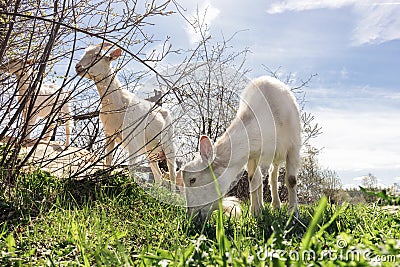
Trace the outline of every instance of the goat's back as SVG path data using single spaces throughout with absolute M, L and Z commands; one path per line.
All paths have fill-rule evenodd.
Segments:
M 147 147 L 152 149 L 160 145 L 161 139 L 164 135 L 168 138 L 172 138 L 168 133 L 173 129 L 171 125 L 172 120 L 168 110 L 158 107 L 152 102 L 142 99 L 133 94 L 132 94 L 127 111 L 125 112 L 123 137 L 124 140 L 130 140 L 134 139 L 140 147 Z
M 39 87 L 38 92 L 34 92 L 34 94 L 37 94 L 36 99 L 34 103 L 34 113 L 40 117 L 45 117 L 50 115 L 54 107 L 55 112 L 61 109 L 67 104 L 68 93 L 61 91 L 60 87 L 56 85 L 52 84 L 44 84 Z
M 241 120 L 248 124 L 251 129 L 258 129 L 256 134 L 261 134 L 263 145 L 267 151 L 263 154 L 270 154 L 271 142 L 276 143 L 274 159 L 281 161 L 286 158 L 287 151 L 293 147 L 300 147 L 301 143 L 300 131 L 301 127 L 300 124 L 299 109 L 297 103 L 293 94 L 290 90 L 287 85 L 272 77 L 262 76 L 252 81 L 243 92 L 241 102 L 237 113 Z M 257 140 L 249 133 L 250 140 Z M 261 146 L 258 144 L 254 144 L 255 149 Z M 252 122 L 246 122 L 247 119 Z

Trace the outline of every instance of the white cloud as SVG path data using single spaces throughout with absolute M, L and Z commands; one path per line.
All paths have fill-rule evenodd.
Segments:
M 209 34 L 208 30 L 213 20 L 217 18 L 220 13 L 220 10 L 212 5 L 209 0 L 204 2 L 202 6 L 197 8 L 190 17 L 190 21 L 193 25 L 197 25 L 201 26 L 202 30 L 208 29 L 205 34 Z M 191 44 L 201 41 L 202 37 L 199 31 L 199 27 L 194 27 L 191 25 L 186 25 L 185 29 L 189 37 L 189 40 Z
M 302 11 L 320 9 L 326 8 L 335 9 L 346 7 L 351 7 L 354 13 L 355 13 L 356 25 L 353 31 L 353 35 L 351 40 L 351 44 L 356 46 L 364 44 L 377 44 L 396 39 L 400 39 L 400 31 L 398 30 L 400 27 L 400 1 L 389 1 L 385 2 L 373 0 L 360 1 L 356 0 L 338 0 L 334 1 L 328 0 L 315 1 L 307 0 L 287 0 L 285 1 L 274 1 L 267 10 L 268 13 L 273 14 L 277 14 L 289 11 Z
M 400 110 L 393 110 L 373 112 L 360 112 L 356 110 L 343 110 L 330 108 L 326 108 L 312 111 L 320 125 L 322 126 L 323 134 L 314 141 L 317 147 L 324 147 L 323 153 L 320 156 L 320 160 L 324 165 L 328 165 L 337 170 L 346 170 L 390 168 L 397 168 L 399 165 L 398 159 L 400 158 L 400 145 L 397 140 L 400 138 L 400 124 L 395 123 L 400 116 Z
M 386 41 L 398 39 L 400 38 L 400 2 L 396 3 L 386 3 L 366 5 L 356 5 L 355 9 L 360 18 L 354 31 L 352 43 L 354 45 L 359 45 L 369 43 L 382 43 Z
M 307 99 L 314 104 L 310 107 L 306 107 L 307 111 L 311 112 L 322 129 L 323 134 L 312 141 L 313 145 L 323 149 L 319 157 L 320 163 L 339 172 L 347 177 L 347 182 L 360 180 L 362 176 L 370 172 L 374 174 L 378 173 L 378 177 L 385 177 L 385 184 L 400 174 L 400 142 L 400 125 L 398 121 L 400 114 L 400 108 L 398 99 L 386 98 L 392 91 L 377 88 L 361 87 L 346 87 L 346 89 L 330 88 L 307 90 Z M 353 180 L 354 176 L 358 179 Z
M 328 0 L 315 1 L 309 0 L 288 0 L 284 1 L 280 1 L 277 3 L 273 3 L 267 11 L 268 13 L 273 14 L 282 13 L 286 11 L 301 11 L 317 9 L 326 8 L 339 8 L 341 7 L 355 4 L 358 1 L 354 0 L 334 0 L 336 1 Z
M 385 98 L 393 100 L 400 100 L 400 93 L 392 92 L 394 93 L 383 95 L 384 99 Z

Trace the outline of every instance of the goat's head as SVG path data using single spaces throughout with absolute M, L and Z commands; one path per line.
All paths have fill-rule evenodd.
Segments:
M 121 55 L 122 51 L 119 47 L 111 52 L 110 50 L 112 45 L 108 43 L 103 43 L 94 46 L 90 46 L 86 48 L 85 53 L 82 57 L 80 61 L 76 64 L 75 68 L 78 75 L 94 80 L 97 78 L 99 79 L 103 79 L 105 75 L 109 75 L 112 70 L 110 62 L 116 59 Z M 106 53 L 110 51 L 109 54 Z
M 209 167 L 211 163 L 213 167 L 215 167 L 213 163 L 215 153 L 213 145 L 207 136 L 203 136 L 200 138 L 199 145 L 200 155 L 197 155 L 196 158 L 182 167 L 178 174 L 183 180 L 185 187 L 185 191 L 187 211 L 188 217 L 193 216 L 193 220 L 202 222 L 206 220 L 214 210 L 218 209 L 218 199 L 220 198 L 215 189 L 214 179 L 210 168 Z M 213 170 L 215 175 L 218 177 L 218 170 Z
M 25 72 L 28 67 L 34 63 L 34 61 L 30 59 L 28 59 L 25 61 L 21 58 L 15 58 L 5 63 L 0 65 L 0 71 L 6 73 L 14 75 L 20 76 Z

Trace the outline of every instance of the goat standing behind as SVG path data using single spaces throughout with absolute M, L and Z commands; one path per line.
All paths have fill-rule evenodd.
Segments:
M 18 99 L 21 100 L 24 96 L 29 97 L 23 109 L 23 115 L 24 123 L 27 123 L 27 138 L 29 138 L 37 119 L 42 118 L 50 118 L 52 110 L 59 111 L 61 116 L 66 118 L 65 126 L 66 136 L 66 140 L 65 145 L 69 147 L 72 130 L 74 125 L 71 116 L 71 109 L 69 101 L 67 99 L 68 95 L 63 92 L 59 92 L 60 88 L 54 84 L 44 84 L 39 87 L 36 97 L 31 114 L 28 114 L 28 106 L 32 96 L 26 96 L 31 85 L 33 77 L 33 62 L 30 60 L 24 61 L 21 59 L 13 59 L 0 67 L 1 72 L 2 71 L 16 76 L 17 80 L 17 85 Z M 55 127 L 55 122 L 49 124 L 48 128 L 43 138 L 45 141 L 49 141 Z M 57 100 L 58 93 L 60 95 Z
M 119 47 L 107 55 L 105 50 L 111 46 L 105 43 L 94 46 L 89 46 L 80 61 L 76 65 L 76 71 L 80 76 L 88 78 L 95 82 L 101 101 L 100 119 L 102 122 L 106 138 L 106 164 L 111 166 L 112 158 L 112 153 L 116 144 L 121 143 L 127 148 L 132 164 L 136 161 L 139 155 L 144 153 L 148 154 L 149 158 L 156 158 L 163 153 L 167 161 L 171 183 L 176 184 L 176 177 L 175 148 L 172 142 L 173 134 L 173 128 L 172 119 L 168 110 L 159 107 L 155 107 L 153 103 L 139 98 L 135 95 L 122 87 L 110 63 L 121 55 L 122 51 Z M 150 160 L 149 164 L 156 182 L 162 181 L 162 173 L 158 165 L 157 160 Z

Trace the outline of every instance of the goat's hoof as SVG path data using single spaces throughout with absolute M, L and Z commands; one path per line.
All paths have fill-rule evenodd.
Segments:
M 292 207 L 290 209 L 289 207 L 288 214 L 290 217 L 293 213 L 293 217 L 294 221 L 293 219 L 292 224 L 295 224 L 296 221 L 299 220 L 300 216 L 299 218 L 299 212 L 297 206 L 296 208 Z
M 170 186 L 171 192 L 176 193 L 180 193 L 180 189 L 176 184 L 172 183 L 171 184 L 171 188 Z
M 275 209 L 280 209 L 281 205 L 281 202 L 279 201 L 273 201 L 271 204 L 271 206 Z
M 264 207 L 262 206 L 256 206 L 258 207 L 251 206 L 250 208 L 252 216 L 257 217 L 261 214 Z

